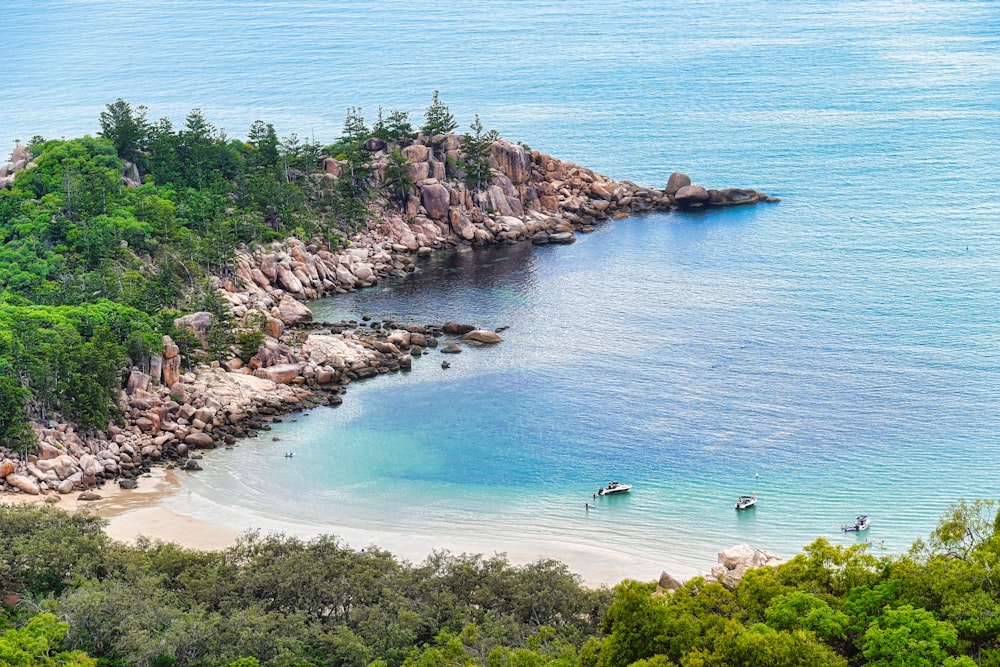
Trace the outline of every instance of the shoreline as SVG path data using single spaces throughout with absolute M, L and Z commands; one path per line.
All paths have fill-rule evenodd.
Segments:
M 561 562 L 589 588 L 612 587 L 624 580 L 654 581 L 664 569 L 680 580 L 709 575 L 689 566 L 579 543 L 531 538 L 470 537 L 464 534 L 449 535 L 445 547 L 440 534 L 426 532 L 417 527 L 410 533 L 336 524 L 319 526 L 257 515 L 254 511 L 229 505 L 221 505 L 186 488 L 178 471 L 156 467 L 139 487 L 128 490 L 113 487 L 97 501 L 82 501 L 73 496 L 52 505 L 71 513 L 84 512 L 106 520 L 104 532 L 115 541 L 134 545 L 139 538 L 176 544 L 188 550 L 219 551 L 233 546 L 240 537 L 250 531 L 259 531 L 262 535 L 281 534 L 307 541 L 321 535 L 333 535 L 352 548 L 360 550 L 375 547 L 388 551 L 397 559 L 416 564 L 422 562 L 435 551 L 446 550 L 454 554 L 478 554 L 486 558 L 503 553 L 512 565 L 524 565 L 542 560 L 551 559 Z M 23 503 L 46 504 L 44 495 L 8 494 L 0 497 L 0 503 Z M 203 508 L 199 514 L 186 511 L 195 506 Z M 215 515 L 216 520 L 205 518 L 206 512 Z
M 164 335 L 162 356 L 151 359 L 146 369 L 132 368 L 121 398 L 127 419 L 124 427 L 109 426 L 107 437 L 81 439 L 70 426 L 35 425 L 40 454 L 19 465 L 7 460 L 6 485 L 38 498 L 66 498 L 78 489 L 93 489 L 101 477 L 108 482 L 96 490 L 104 497 L 92 505 L 75 499 L 59 505 L 70 511 L 89 511 L 109 520 L 108 535 L 129 542 L 140 535 L 197 549 L 223 549 L 249 528 L 284 533 L 289 524 L 272 525 L 249 509 L 221 523 L 183 511 L 207 499 L 184 497 L 183 484 L 164 464 L 176 461 L 177 470 L 200 470 L 195 449 L 212 450 L 269 429 L 268 423 L 280 415 L 327 404 L 338 404 L 349 382 L 410 368 L 412 361 L 441 343 L 454 347 L 500 343 L 501 336 L 470 324 L 408 325 L 390 321 L 314 323 L 311 311 L 301 302 L 376 285 L 380 279 L 417 270 L 416 260 L 437 250 L 474 244 L 527 243 L 538 245 L 571 243 L 599 222 L 645 212 L 748 205 L 779 200 L 752 189 L 707 190 L 676 171 L 662 190 L 612 180 L 582 167 L 502 141 L 492 147 L 497 172 L 494 184 L 482 192 L 471 193 L 462 185 L 443 180 L 443 155 L 419 143 L 404 148 L 419 194 L 409 200 L 406 213 L 385 211 L 343 249 L 330 249 L 294 239 L 240 254 L 234 279 L 217 279 L 217 289 L 239 322 L 253 315 L 264 323 L 265 340 L 255 355 L 202 365 L 183 374 L 178 345 Z M 637 563 L 653 566 L 639 556 L 614 571 L 594 564 L 603 549 L 558 542 L 519 540 L 505 542 L 450 536 L 446 544 L 467 553 L 505 552 L 516 563 L 556 557 L 591 584 L 615 583 L 636 574 Z M 383 532 L 332 525 L 338 535 L 355 546 L 373 544 L 418 563 L 441 546 L 440 536 L 421 543 L 414 531 Z M 203 340 L 210 313 L 192 313 L 174 322 Z M 335 182 L 341 170 L 335 159 L 325 158 L 322 179 Z M 139 484 L 138 498 L 123 494 L 117 482 L 154 478 Z M 388 147 L 373 148 L 375 162 L 384 167 Z M 297 536 L 313 537 L 324 532 L 296 525 Z M 683 577 L 698 575 L 687 566 L 670 566 Z M 457 151 L 457 137 L 448 134 L 444 144 Z

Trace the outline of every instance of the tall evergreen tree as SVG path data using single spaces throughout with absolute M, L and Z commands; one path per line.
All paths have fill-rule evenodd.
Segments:
M 446 134 L 452 131 L 458 127 L 458 123 L 456 122 L 447 105 L 442 102 L 439 97 L 439 90 L 434 90 L 432 97 L 432 101 L 429 107 L 425 111 L 425 123 L 421 128 L 421 132 L 430 138 L 438 134 Z
M 463 163 L 463 170 L 467 187 L 476 190 L 481 189 L 486 186 L 493 176 L 490 164 L 493 143 L 499 139 L 499 134 L 494 130 L 485 131 L 477 113 L 473 122 L 470 126 L 472 133 L 465 133 L 462 140 Z
M 393 148 L 385 167 L 383 185 L 389 192 L 389 197 L 398 205 L 401 210 L 405 208 L 410 190 L 413 186 L 413 180 L 410 174 L 408 160 L 403 156 L 398 148 Z
M 110 139 L 114 145 L 119 157 L 135 164 L 143 171 L 146 167 L 143 152 L 148 146 L 152 127 L 147 119 L 147 108 L 143 106 L 137 106 L 134 110 L 128 102 L 120 98 L 113 103 L 108 104 L 105 111 L 101 112 L 99 118 L 101 129 L 101 136 Z

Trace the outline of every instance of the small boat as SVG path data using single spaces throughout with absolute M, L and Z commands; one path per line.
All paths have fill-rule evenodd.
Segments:
M 598 491 L 598 495 L 602 496 L 620 494 L 629 492 L 633 486 L 626 484 L 622 484 L 616 481 L 612 481 L 605 487 L 601 487 Z
M 841 527 L 844 532 L 854 532 L 867 530 L 870 525 L 870 518 L 866 515 L 859 515 L 855 523 L 853 524 L 846 524 Z
M 735 507 L 736 510 L 744 510 L 756 505 L 757 498 L 755 493 L 751 495 L 743 495 L 739 496 L 736 502 Z

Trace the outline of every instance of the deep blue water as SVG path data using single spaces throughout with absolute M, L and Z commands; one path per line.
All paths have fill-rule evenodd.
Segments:
M 898 552 L 929 531 L 947 505 L 960 497 L 997 497 L 1000 466 L 1000 7 L 994 2 L 593 2 L 231 2 L 67 0 L 0 4 L 0 27 L 11 36 L 0 81 L 0 141 L 94 133 L 102 106 L 120 96 L 178 122 L 195 106 L 235 137 L 259 117 L 280 131 L 328 142 L 337 136 L 347 106 L 402 108 L 419 117 L 435 88 L 463 124 L 476 113 L 506 137 L 619 178 L 661 187 L 670 171 L 683 170 L 708 187 L 750 186 L 783 198 L 777 205 L 693 215 L 649 215 L 603 225 L 571 247 L 478 249 L 433 259 L 415 279 L 318 304 L 323 317 L 391 316 L 424 323 L 459 318 L 508 329 L 498 347 L 465 351 L 444 372 L 437 353 L 417 361 L 412 373 L 355 385 L 341 408 L 318 411 L 275 429 L 281 443 L 263 439 L 220 454 L 204 475 L 189 480 L 189 511 L 252 524 L 248 516 L 305 531 L 331 527 L 355 540 L 378 540 L 414 558 L 429 547 L 500 548 L 525 555 L 557 554 L 593 580 L 656 576 L 656 562 L 705 569 L 718 549 L 744 540 L 788 555 L 818 536 L 850 544 L 836 528 L 862 511 L 874 516 L 869 537 Z M 611 477 L 637 485 L 630 497 L 604 499 L 588 514 L 582 504 Z M 735 495 L 753 491 L 762 498 L 756 510 L 735 516 Z

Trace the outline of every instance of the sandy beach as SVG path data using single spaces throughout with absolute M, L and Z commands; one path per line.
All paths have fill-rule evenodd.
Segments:
M 174 471 L 156 466 L 133 490 L 123 490 L 117 484 L 109 483 L 92 491 L 102 498 L 94 501 L 79 500 L 80 492 L 59 496 L 33 496 L 25 494 L 0 494 L 0 503 L 45 503 L 47 498 L 59 497 L 55 506 L 69 512 L 84 512 L 102 517 L 108 521 L 105 531 L 112 539 L 130 543 L 141 537 L 168 542 L 173 542 L 192 549 L 205 550 L 223 549 L 233 544 L 240 532 L 172 511 L 161 504 L 180 490 L 180 483 Z
M 425 531 L 417 523 L 409 533 L 326 524 L 319 526 L 256 515 L 241 508 L 222 506 L 187 489 L 177 471 L 154 467 L 135 490 L 123 490 L 113 483 L 96 490 L 102 499 L 94 501 L 80 501 L 76 493 L 62 496 L 56 506 L 71 512 L 82 511 L 107 519 L 106 533 L 115 540 L 131 543 L 141 537 L 156 541 L 172 542 L 196 550 L 219 550 L 232 545 L 241 534 L 254 530 L 266 534 L 280 533 L 304 539 L 331 532 L 346 543 L 357 549 L 374 546 L 390 551 L 398 558 L 417 564 L 433 552 L 446 549 L 453 553 L 480 553 L 487 557 L 501 552 L 515 565 L 551 558 L 563 562 L 590 587 L 613 586 L 624 579 L 655 580 L 664 567 L 678 578 L 686 579 L 701 573 L 682 565 L 672 565 L 640 556 L 591 546 L 533 538 L 506 540 L 484 531 L 475 535 L 459 534 L 445 536 Z M 0 495 L 0 502 L 43 502 L 46 496 Z

